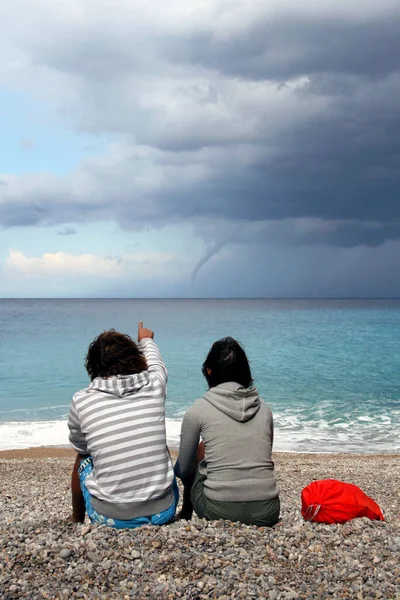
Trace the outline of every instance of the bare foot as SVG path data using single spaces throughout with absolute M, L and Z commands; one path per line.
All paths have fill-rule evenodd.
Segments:
M 83 520 L 77 519 L 74 515 L 70 515 L 67 519 L 67 523 L 68 522 L 75 524 L 83 523 L 85 521 Z

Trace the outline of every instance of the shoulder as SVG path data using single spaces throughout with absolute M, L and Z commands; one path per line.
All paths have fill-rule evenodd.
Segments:
M 200 399 L 195 400 L 193 404 L 187 409 L 185 413 L 185 417 L 190 418 L 195 418 L 197 417 L 204 412 L 204 406 L 207 402 L 202 398 L 198 398 Z
M 84 388 L 75 393 L 72 398 L 72 404 L 76 407 L 92 395 L 93 391 L 89 388 Z
M 273 415 L 272 416 L 272 411 L 268 404 L 266 403 L 264 399 L 260 397 L 260 408 L 262 412 L 267 418 L 272 419 Z

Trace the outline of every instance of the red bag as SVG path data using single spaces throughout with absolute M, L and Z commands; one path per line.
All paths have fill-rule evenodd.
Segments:
M 377 503 L 354 484 L 342 482 L 337 480 L 328 479 L 313 482 L 304 488 L 301 493 L 302 505 L 302 515 L 306 521 L 310 521 L 324 523 L 344 523 L 349 520 L 361 517 L 367 517 L 372 520 L 379 520 L 384 521 L 383 515 Z

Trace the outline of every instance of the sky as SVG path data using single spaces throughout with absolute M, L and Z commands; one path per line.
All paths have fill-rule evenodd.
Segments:
M 177 0 L 148 2 L 137 0 L 15 0 L 0 7 L 0 297 L 400 297 L 400 3 L 396 0 L 268 0 Z

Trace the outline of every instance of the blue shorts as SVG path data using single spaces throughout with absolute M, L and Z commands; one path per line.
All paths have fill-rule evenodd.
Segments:
M 82 460 L 78 469 L 80 484 L 85 503 L 86 511 L 92 523 L 104 524 L 110 527 L 119 529 L 134 528 L 144 525 L 150 524 L 155 525 L 161 525 L 169 523 L 174 517 L 179 499 L 179 491 L 175 476 L 173 482 L 174 502 L 169 508 L 157 514 L 128 520 L 122 520 L 109 518 L 99 514 L 93 507 L 91 503 L 91 495 L 86 486 L 86 479 L 93 470 L 93 461 L 91 456 Z

